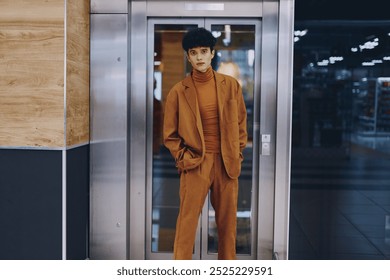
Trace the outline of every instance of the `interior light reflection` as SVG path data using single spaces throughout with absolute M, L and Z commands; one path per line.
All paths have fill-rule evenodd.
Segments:
M 307 35 L 308 31 L 309 30 L 306 29 L 302 30 L 295 30 L 294 33 L 294 43 L 298 42 L 300 39 L 300 37 L 302 37 L 306 35 Z
M 359 45 L 360 52 L 361 51 L 363 51 L 365 49 L 373 49 L 379 45 L 379 40 L 380 39 L 376 38 L 372 41 L 368 41 L 363 44 L 364 45 Z
M 328 66 L 329 64 L 333 64 L 340 61 L 342 61 L 345 59 L 341 56 L 332 56 L 330 57 L 328 58 L 330 59 L 324 59 L 321 61 L 317 62 L 317 65 L 320 66 Z
M 249 68 L 250 66 L 251 68 L 254 64 L 255 56 L 255 51 L 253 49 L 249 49 L 251 50 L 248 50 L 247 60 Z
M 383 62 L 383 60 L 381 59 L 372 59 L 374 60 L 364 62 L 363 61 L 362 66 L 375 66 L 377 64 L 382 64 Z
M 225 37 L 222 41 L 225 46 L 229 46 L 231 42 L 231 26 L 229 25 L 225 25 L 224 27 Z
M 222 35 L 222 32 L 218 31 L 212 31 L 212 33 L 213 37 L 218 38 Z
M 308 32 L 308 30 L 306 29 L 304 30 L 298 30 L 294 31 L 294 36 L 298 37 L 302 37 L 306 35 Z
M 323 59 L 325 60 L 323 60 L 319 62 L 317 62 L 317 65 L 320 66 L 328 66 L 329 64 L 329 60 Z

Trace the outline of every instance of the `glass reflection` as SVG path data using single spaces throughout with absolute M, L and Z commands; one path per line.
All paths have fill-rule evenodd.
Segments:
M 390 259 L 390 248 L 386 238 L 390 208 L 390 175 L 388 171 L 390 164 L 390 63 L 382 59 L 390 54 L 390 22 L 376 21 L 296 21 L 295 26 L 296 30 L 307 30 L 306 36 L 300 36 L 294 46 L 293 140 L 292 155 L 290 237 L 289 259 Z
M 212 25 L 211 30 L 217 39 L 216 50 L 216 57 L 213 67 L 216 71 L 235 77 L 241 85 L 247 109 L 247 114 L 248 144 L 243 153 L 245 159 L 243 163 L 241 176 L 239 178 L 239 191 L 238 202 L 237 225 L 237 254 L 251 254 L 251 232 L 252 228 L 251 217 L 252 202 L 251 198 L 252 190 L 252 167 L 253 157 L 252 153 L 253 127 L 253 107 L 254 85 L 254 67 L 255 35 L 255 25 Z M 208 242 L 208 253 L 217 253 L 218 244 L 218 240 L 214 209 L 213 209 L 209 200 Z
M 173 247 L 175 232 L 176 221 L 179 209 L 179 176 L 175 167 L 175 162 L 167 149 L 163 146 L 162 139 L 162 127 L 164 115 L 164 106 L 167 94 L 174 84 L 184 78 L 187 72 L 184 53 L 181 46 L 181 41 L 184 34 L 188 29 L 196 27 L 196 25 L 155 25 L 154 40 L 154 87 L 153 110 L 153 164 L 152 187 L 152 224 L 151 243 L 152 252 L 173 252 Z

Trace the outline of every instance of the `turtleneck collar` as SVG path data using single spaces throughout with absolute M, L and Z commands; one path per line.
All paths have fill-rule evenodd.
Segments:
M 201 72 L 195 69 L 192 72 L 192 77 L 194 81 L 194 82 L 203 83 L 210 81 L 214 77 L 214 73 L 212 68 L 211 66 L 205 71 L 207 72 Z

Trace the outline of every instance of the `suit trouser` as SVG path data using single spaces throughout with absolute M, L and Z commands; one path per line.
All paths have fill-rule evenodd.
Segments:
M 198 220 L 207 195 L 210 189 L 210 197 L 212 205 L 215 211 L 215 216 L 218 232 L 218 259 L 236 259 L 236 231 L 237 221 L 236 217 L 237 209 L 238 187 L 238 179 L 231 179 L 226 173 L 220 153 L 206 153 L 204 160 L 197 168 L 182 173 L 180 179 L 180 208 L 176 226 L 176 231 L 174 247 L 174 259 L 191 259 L 194 245 Z

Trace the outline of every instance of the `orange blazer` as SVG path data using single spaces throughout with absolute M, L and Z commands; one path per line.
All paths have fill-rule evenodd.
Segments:
M 200 165 L 204 158 L 205 152 L 205 147 L 202 124 L 197 99 L 197 95 L 194 83 L 190 75 L 173 87 L 168 94 L 165 106 L 164 124 L 163 131 L 164 144 L 170 151 L 175 160 L 177 168 L 181 171 L 192 169 Z M 246 127 L 247 117 L 245 105 L 240 84 L 233 77 L 219 73 L 214 71 L 217 93 L 219 119 L 221 142 L 221 151 L 222 157 L 227 174 L 232 178 L 237 178 L 241 171 L 241 163 L 243 159 L 242 152 L 246 145 L 247 141 L 247 131 Z

